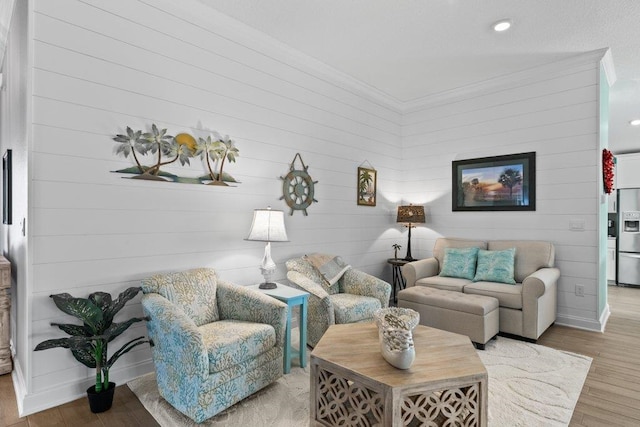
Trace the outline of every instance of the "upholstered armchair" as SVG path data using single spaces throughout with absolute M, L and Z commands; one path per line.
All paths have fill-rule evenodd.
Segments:
M 283 351 L 287 308 L 285 304 L 263 294 L 218 279 L 213 269 L 202 268 L 179 272 L 155 275 L 142 281 L 142 305 L 145 315 L 149 317 L 147 324 L 148 335 L 152 342 L 152 353 L 160 395 L 178 410 L 196 422 L 200 423 L 266 386 L 283 375 Z
M 307 256 L 286 261 L 287 277 L 293 287 L 309 292 L 308 312 L 307 345 L 314 347 L 330 325 L 372 321 L 374 311 L 388 306 L 391 290 L 390 284 L 366 273 L 346 266 L 337 274 L 330 278 L 322 274 L 319 269 L 310 262 Z

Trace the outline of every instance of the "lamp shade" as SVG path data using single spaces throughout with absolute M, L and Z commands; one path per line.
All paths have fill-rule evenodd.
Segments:
M 254 210 L 254 216 L 247 240 L 252 241 L 277 242 L 282 242 L 289 241 L 286 232 L 284 221 L 284 212 L 280 210 L 272 210 L 269 208 L 265 209 L 258 209 Z
M 423 206 L 411 205 L 407 205 L 403 206 L 399 206 L 397 213 L 397 223 L 425 223 L 425 211 Z

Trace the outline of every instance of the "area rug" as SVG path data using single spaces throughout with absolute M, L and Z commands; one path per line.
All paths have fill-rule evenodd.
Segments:
M 573 353 L 565 352 L 530 343 L 501 337 L 487 344 L 486 350 L 477 352 L 489 372 L 488 426 L 564 426 L 568 425 L 591 363 L 591 358 Z M 266 388 L 201 424 L 196 424 L 173 408 L 159 396 L 154 373 L 148 374 L 127 384 L 138 397 L 144 406 L 162 427 L 189 426 L 260 426 L 296 427 L 309 425 L 309 366 L 305 368 L 293 367 L 291 372 Z

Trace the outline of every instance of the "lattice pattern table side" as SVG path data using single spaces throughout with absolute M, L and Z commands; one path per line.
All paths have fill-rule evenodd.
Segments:
M 10 310 L 11 298 L 10 294 L 11 280 L 11 272 L 10 263 L 4 257 L 0 257 L 0 375 L 11 372 L 12 368 L 12 364 L 10 344 Z
M 475 383 L 470 385 L 438 390 L 428 390 L 423 392 L 404 395 L 399 402 L 399 412 L 402 426 L 452 426 L 469 427 L 481 425 L 482 414 L 481 389 L 481 383 Z
M 344 378 L 319 366 L 316 369 L 315 385 L 316 389 L 316 396 L 314 404 L 316 408 L 316 420 L 330 426 L 360 426 L 364 427 L 373 426 L 382 426 L 384 418 L 384 399 L 379 393 L 355 381 Z

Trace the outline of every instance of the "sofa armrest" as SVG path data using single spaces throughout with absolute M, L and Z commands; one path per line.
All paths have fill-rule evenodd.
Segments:
M 351 268 L 345 272 L 342 278 L 342 288 L 345 293 L 371 297 L 378 299 L 381 303 L 381 307 L 385 308 L 388 306 L 391 290 L 391 285 L 388 283 L 374 276 L 368 274 L 362 271 Z
M 438 269 L 439 265 L 437 259 L 434 257 L 429 258 L 416 261 L 405 264 L 402 268 L 402 273 L 406 282 L 406 287 L 410 287 L 415 286 L 415 282 L 419 279 L 438 275 Z
M 522 283 L 523 287 L 523 301 L 539 298 L 544 295 L 548 288 L 554 286 L 558 279 L 560 274 L 559 268 L 541 268 L 524 279 Z
M 255 290 L 250 289 L 232 283 L 219 280 L 217 284 L 217 301 L 221 319 L 230 320 L 240 320 L 244 321 L 271 325 L 275 330 L 276 338 L 276 346 L 281 347 L 284 345 L 284 341 L 287 313 L 287 305 L 280 301 Z
M 144 313 L 148 318 L 146 324 L 149 338 L 153 341 L 152 351 L 159 382 L 168 385 L 175 379 L 180 378 L 195 385 L 200 382 L 205 381 L 209 374 L 209 361 L 206 349 L 199 331 L 196 325 L 185 313 L 164 297 L 155 293 L 142 295 L 141 302 Z
M 560 275 L 559 269 L 555 268 L 543 268 L 538 270 L 524 279 L 522 285 L 522 313 L 523 317 L 522 336 L 535 340 L 555 321 L 557 310 L 557 281 Z

